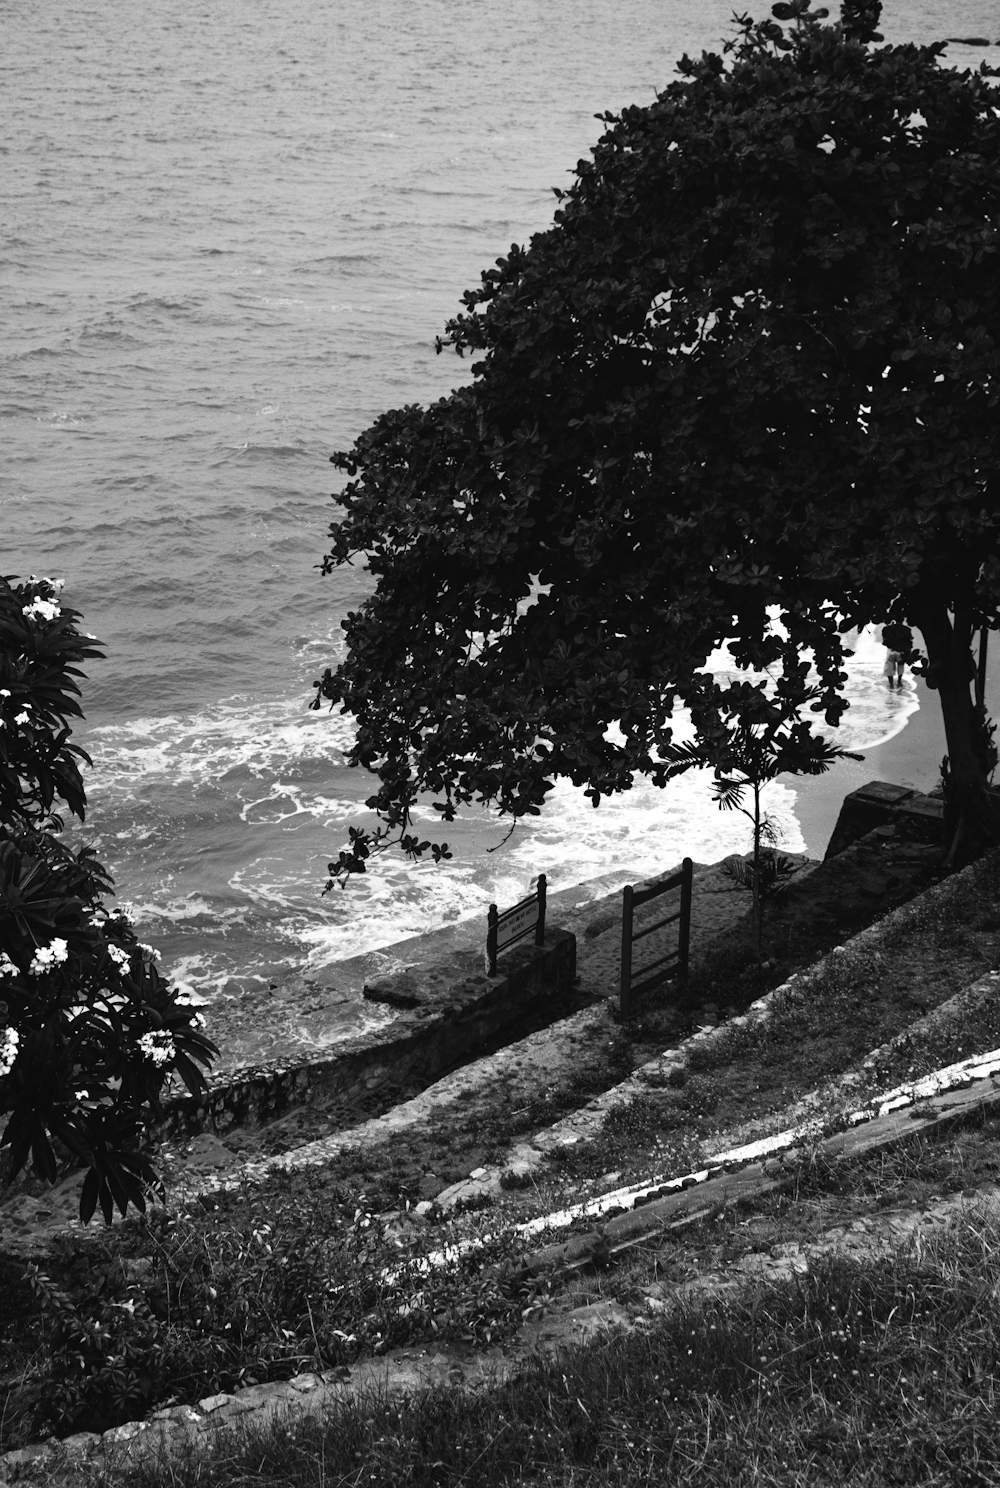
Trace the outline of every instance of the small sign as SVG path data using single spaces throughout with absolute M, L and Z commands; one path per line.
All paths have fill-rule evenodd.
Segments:
M 539 902 L 537 898 L 522 907 L 516 908 L 499 918 L 497 928 L 497 952 L 503 950 L 537 925 L 540 909 Z
M 535 945 L 544 945 L 546 905 L 546 878 L 544 874 L 538 874 L 536 892 L 500 915 L 495 904 L 489 906 L 486 960 L 488 975 L 496 975 L 498 953 L 534 933 Z

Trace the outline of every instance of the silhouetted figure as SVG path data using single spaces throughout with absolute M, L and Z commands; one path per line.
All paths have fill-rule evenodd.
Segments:
M 901 688 L 906 664 L 904 658 L 912 649 L 912 632 L 909 627 L 894 622 L 883 627 L 882 641 L 887 651 L 883 674 L 887 677 L 890 690 Z
M 890 690 L 902 686 L 903 675 L 905 664 L 899 652 L 892 650 L 887 650 L 886 658 L 884 666 L 884 673 L 887 677 Z

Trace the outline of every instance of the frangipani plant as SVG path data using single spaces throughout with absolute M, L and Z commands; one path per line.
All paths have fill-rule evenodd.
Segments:
M 73 1165 L 90 1169 L 82 1187 L 80 1214 L 87 1221 L 99 1205 L 106 1221 L 130 1205 L 142 1210 L 159 1181 L 144 1146 L 150 1127 L 162 1114 L 163 1087 L 174 1075 L 196 1096 L 206 1089 L 202 1070 L 218 1051 L 204 1032 L 197 993 L 162 974 L 156 949 L 137 940 L 129 908 L 110 905 L 113 878 L 88 846 L 74 852 L 59 836 L 64 822 L 56 809 L 61 803 L 83 821 L 87 804 L 79 764 L 90 762 L 84 750 L 70 742 L 70 719 L 82 717 L 77 682 L 81 662 L 103 655 L 93 638 L 80 633 L 77 613 L 61 604 L 59 581 L 32 578 L 26 584 L 0 578 L 0 1120 L 6 1117 L 0 1147 L 7 1150 L 6 1177 L 11 1182 L 30 1160 L 35 1175 L 52 1183 Z

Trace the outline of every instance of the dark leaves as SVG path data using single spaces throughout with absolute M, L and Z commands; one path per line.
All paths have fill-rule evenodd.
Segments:
M 670 754 L 674 708 L 687 707 L 703 742 L 754 702 L 739 679 L 717 684 L 704 668 L 724 640 L 742 669 L 768 670 L 781 706 L 814 711 L 835 727 L 845 708 L 845 630 L 895 617 L 912 622 L 929 588 L 940 616 L 968 601 L 974 623 L 996 626 L 1000 555 L 997 398 L 1000 388 L 1000 132 L 992 73 L 959 74 L 939 65 L 940 47 L 874 47 L 877 3 L 845 3 L 837 26 L 800 0 L 785 0 L 759 25 L 744 16 L 730 57 L 689 58 L 653 104 L 606 117 L 607 131 L 560 200 L 556 223 L 488 268 L 445 333 L 447 345 L 475 353 L 471 383 L 428 407 L 387 411 L 335 463 L 347 476 L 323 571 L 363 555 L 375 587 L 344 624 L 347 658 L 317 681 L 315 698 L 352 715 L 358 731 L 350 759 L 380 778 L 373 806 L 385 828 L 353 838 L 329 871 L 342 884 L 390 841 L 423 852 L 409 817 L 424 799 L 488 803 L 514 819 L 541 810 L 557 777 L 581 786 L 594 804 L 645 774 L 662 784 L 691 763 Z M 831 759 L 803 722 L 782 734 L 781 769 L 817 774 Z
M 49 1182 L 76 1165 L 89 1168 L 80 1203 L 85 1220 L 99 1208 L 106 1221 L 130 1205 L 142 1210 L 158 1180 L 141 1148 L 150 1124 L 162 1114 L 161 1091 L 173 1069 L 195 1096 L 206 1089 L 202 1070 L 219 1051 L 201 1031 L 198 1011 L 157 971 L 154 952 L 139 945 L 127 916 L 105 907 L 113 879 L 89 847 L 75 853 L 57 838 L 62 825 L 52 806 L 60 800 L 82 819 L 86 800 L 77 762 L 89 757 L 70 740 L 69 718 L 80 717 L 77 662 L 102 653 L 76 630 L 77 613 L 60 605 L 58 585 L 46 579 L 22 584 L 0 579 L 0 992 L 0 1112 L 7 1117 L 0 1145 L 8 1149 L 7 1176 L 11 1180 L 30 1162 L 36 1175 Z

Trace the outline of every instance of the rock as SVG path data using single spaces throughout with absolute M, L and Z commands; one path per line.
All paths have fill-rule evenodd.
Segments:
M 118 1445 L 132 1441 L 146 1429 L 146 1423 L 139 1421 L 131 1421 L 111 1429 L 103 1434 L 101 1442 L 111 1445 Z
M 98 1434 L 89 1432 L 79 1432 L 63 1439 L 60 1444 L 61 1452 L 77 1459 L 88 1456 L 97 1450 L 100 1445 L 101 1438 Z
M 198 1400 L 198 1409 L 205 1414 L 209 1414 L 234 1401 L 235 1396 L 225 1393 L 220 1393 Z
M 34 1443 L 25 1447 L 11 1451 L 0 1457 L 0 1468 L 6 1475 L 9 1481 L 15 1481 L 23 1469 L 30 1469 L 48 1462 L 56 1455 L 56 1448 L 49 1443 Z

